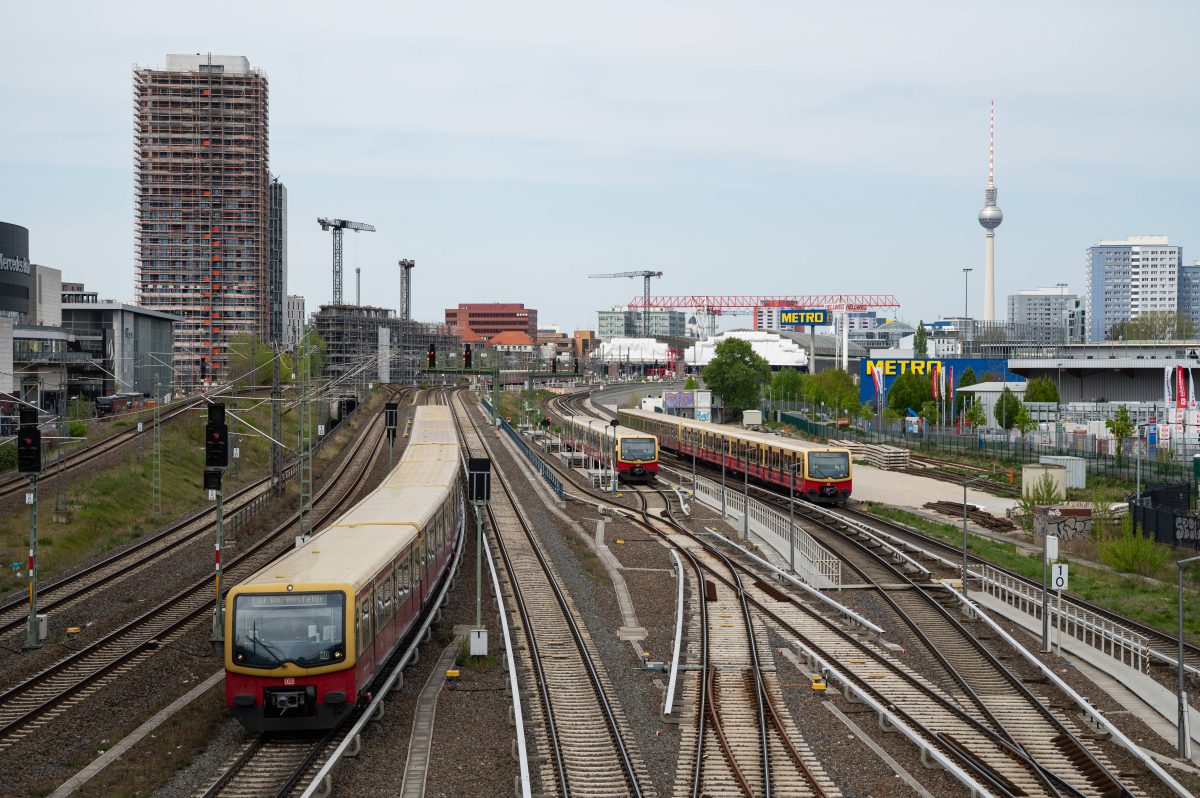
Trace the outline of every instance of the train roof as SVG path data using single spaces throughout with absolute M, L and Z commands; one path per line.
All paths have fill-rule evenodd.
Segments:
M 584 415 L 564 416 L 564 422 L 576 426 L 595 429 L 604 429 L 606 434 L 612 434 L 607 430 L 611 428 L 610 422 L 606 420 Z M 618 437 L 656 437 L 652 434 L 621 425 L 616 426 Z
M 650 420 L 670 423 L 685 427 L 724 435 L 746 441 L 795 450 L 826 450 L 849 451 L 843 447 L 822 446 L 784 437 L 774 433 L 767 433 L 708 422 L 697 421 L 693 419 L 632 408 L 623 408 L 618 411 Z
M 417 407 L 414 418 L 413 427 L 410 433 L 409 444 L 425 444 L 429 443 L 440 444 L 458 444 L 458 439 L 450 409 L 448 405 L 423 405 Z
M 298 583 L 349 583 L 356 592 L 422 530 L 445 501 L 447 491 L 458 479 L 461 467 L 460 451 L 447 407 L 422 406 L 418 408 L 410 441 L 400 461 L 383 483 L 302 546 L 291 551 L 242 582 L 238 587 L 246 587 Z M 442 420 L 451 424 L 449 442 L 438 442 L 432 439 L 446 436 Z

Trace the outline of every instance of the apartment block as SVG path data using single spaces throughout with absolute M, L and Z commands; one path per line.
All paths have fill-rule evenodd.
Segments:
M 265 341 L 282 332 L 282 284 L 275 293 L 279 330 L 272 330 L 273 280 L 284 280 L 278 259 L 272 271 L 272 226 L 276 233 L 276 246 L 282 246 L 282 204 L 272 218 L 272 192 L 281 201 L 283 187 L 273 184 L 269 173 L 268 80 L 242 56 L 167 55 L 165 69 L 134 68 L 136 297 L 140 305 L 179 317 L 173 338 L 177 384 L 194 385 L 205 379 L 219 379 L 225 370 L 230 338 L 246 334 Z

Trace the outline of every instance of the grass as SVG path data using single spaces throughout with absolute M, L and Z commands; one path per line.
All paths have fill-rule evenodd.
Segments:
M 202 408 L 162 427 L 162 500 L 164 518 L 152 518 L 153 450 L 151 429 L 147 428 L 144 441 L 127 446 L 120 464 L 66 484 L 66 498 L 71 520 L 62 525 L 51 521 L 59 487 L 52 482 L 39 490 L 39 578 L 49 579 L 91 557 L 114 548 L 209 505 L 202 483 L 204 466 L 203 429 L 206 418 Z M 270 442 L 246 426 L 229 417 L 232 445 L 240 449 L 236 479 L 231 465 L 223 481 L 226 495 L 268 474 Z M 30 523 L 30 512 L 22 506 L 18 511 L 0 515 L 0 573 L 0 595 L 27 586 L 26 577 L 17 578 L 9 563 L 26 561 Z M 264 402 L 237 414 L 260 430 L 270 431 L 270 408 Z M 283 416 L 283 444 L 295 448 L 299 433 L 297 413 L 291 412 Z M 324 446 L 318 456 L 315 471 L 339 453 L 339 445 Z
M 1177 633 L 1177 589 L 1174 581 L 1174 568 L 1168 574 L 1156 569 L 1151 576 L 1098 568 L 1079 562 L 1070 562 L 1070 594 L 1170 634 Z M 978 557 L 1031 578 L 1040 579 L 1042 575 L 1041 557 L 1027 555 L 1017 550 L 1015 544 L 999 542 L 968 533 L 968 550 Z M 872 514 L 907 525 L 944 541 L 961 546 L 961 527 L 929 520 L 904 511 L 872 505 L 867 508 Z M 1184 636 L 1200 641 L 1200 599 L 1196 579 L 1192 577 L 1184 592 Z M 1172 564 L 1168 550 L 1158 547 L 1168 566 Z M 1128 561 L 1132 563 L 1145 562 L 1145 554 L 1138 554 Z M 1105 544 L 1111 545 L 1121 539 L 1114 539 L 1101 544 L 1103 551 Z
M 540 419 L 537 409 L 540 403 L 555 395 L 549 391 L 543 390 L 535 390 L 531 396 L 525 392 L 501 392 L 498 403 L 498 413 L 500 417 L 507 417 L 512 419 L 511 424 L 516 426 L 522 418 L 522 412 L 523 403 L 528 396 L 534 409 L 532 415 Z
M 185 707 L 75 792 L 83 798 L 138 798 L 151 795 L 170 781 L 176 771 L 186 767 L 208 748 L 213 738 L 229 718 L 224 706 L 224 686 L 219 684 Z

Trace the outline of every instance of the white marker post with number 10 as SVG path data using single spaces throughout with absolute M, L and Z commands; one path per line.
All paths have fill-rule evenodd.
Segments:
M 1055 563 L 1052 567 L 1052 576 L 1051 583 L 1057 594 L 1057 602 L 1056 635 L 1058 639 L 1058 646 L 1060 657 L 1062 653 L 1061 636 L 1061 618 L 1062 612 L 1061 607 L 1063 591 L 1069 589 L 1068 566 L 1066 563 Z

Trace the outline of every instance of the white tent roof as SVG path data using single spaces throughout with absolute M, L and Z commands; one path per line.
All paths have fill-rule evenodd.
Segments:
M 595 351 L 594 357 L 604 362 L 648 363 L 669 364 L 668 345 L 651 338 L 614 338 L 603 342 Z
M 685 363 L 689 366 L 705 366 L 714 358 L 716 345 L 730 338 L 736 338 L 748 341 L 755 352 L 766 360 L 773 367 L 790 367 L 803 368 L 808 366 L 808 355 L 805 349 L 793 339 L 772 332 L 748 330 L 727 331 L 699 342 L 686 350 L 684 354 Z

